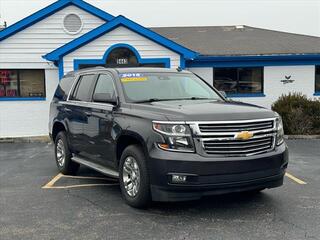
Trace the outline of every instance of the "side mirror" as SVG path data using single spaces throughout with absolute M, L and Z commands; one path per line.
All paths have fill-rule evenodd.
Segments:
M 223 97 L 227 99 L 228 98 L 226 92 L 224 91 L 219 91 L 219 92 Z
M 118 103 L 116 98 L 110 95 L 112 94 L 109 93 L 95 93 L 93 96 L 93 101 L 95 102 L 104 103 L 108 103 L 113 105 L 117 105 Z

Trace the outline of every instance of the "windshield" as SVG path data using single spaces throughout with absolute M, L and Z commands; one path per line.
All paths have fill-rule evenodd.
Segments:
M 171 73 L 124 73 L 119 76 L 127 102 L 145 102 L 173 100 L 183 100 L 187 99 L 194 100 L 208 99 L 213 100 L 221 100 L 221 98 L 218 94 L 199 78 L 195 75 L 191 74 Z

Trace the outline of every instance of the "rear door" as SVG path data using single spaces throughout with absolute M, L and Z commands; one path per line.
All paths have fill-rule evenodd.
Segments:
M 88 115 L 90 116 L 88 105 L 96 77 L 96 75 L 92 74 L 87 74 L 89 75 L 84 75 L 79 78 L 72 91 L 70 96 L 66 103 L 65 109 L 66 113 L 66 119 L 68 126 L 69 130 L 68 135 L 70 144 L 72 149 L 78 154 L 80 154 L 85 151 L 86 145 L 85 139 L 83 136 L 83 125 L 88 122 Z
M 114 167 L 114 163 L 115 155 L 114 157 L 115 139 L 114 128 L 113 113 L 114 105 L 106 103 L 99 103 L 91 101 L 90 106 L 91 115 L 86 123 L 84 123 L 84 136 L 87 140 L 88 146 L 86 149 L 86 154 L 94 161 L 101 165 L 110 167 Z M 113 77 L 111 73 L 105 72 L 99 75 L 96 82 L 92 95 L 92 96 L 96 93 L 107 93 L 111 96 L 117 96 Z

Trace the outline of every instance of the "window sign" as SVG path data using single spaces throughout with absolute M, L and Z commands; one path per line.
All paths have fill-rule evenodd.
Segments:
M 20 70 L 4 69 L 0 69 L 0 98 L 11 97 L 21 97 L 25 98 L 32 97 L 45 97 L 45 77 L 44 70 L 39 70 L 29 69 L 25 70 L 19 69 Z

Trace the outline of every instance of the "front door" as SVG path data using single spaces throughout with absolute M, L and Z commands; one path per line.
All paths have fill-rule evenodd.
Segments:
M 88 120 L 84 125 L 83 133 L 85 138 L 87 139 L 88 145 L 86 149 L 86 154 L 94 161 L 95 161 L 101 165 L 111 167 L 115 166 L 114 162 L 115 158 L 114 153 L 115 143 L 113 131 L 113 111 L 114 107 L 112 104 L 104 103 L 97 103 L 92 100 L 90 104 L 90 117 L 88 117 Z M 95 87 L 93 91 L 93 95 L 97 93 L 106 93 L 111 95 L 109 96 L 116 96 L 116 91 L 114 86 L 113 77 L 110 73 L 103 73 L 98 76 L 97 81 Z

